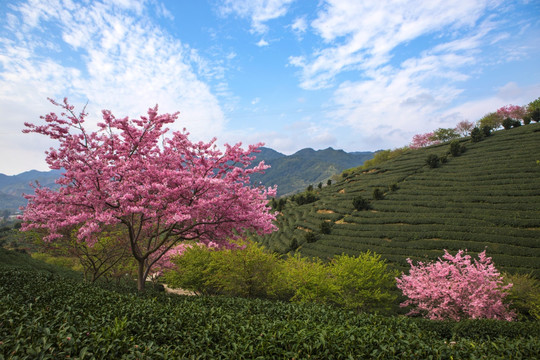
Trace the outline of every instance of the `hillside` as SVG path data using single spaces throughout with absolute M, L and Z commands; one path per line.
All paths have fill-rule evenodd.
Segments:
M 260 182 L 266 186 L 278 185 L 278 197 L 295 193 L 304 190 L 307 186 L 312 185 L 316 186 L 320 181 L 324 183 L 334 175 L 341 173 L 343 170 L 361 165 L 367 160 L 373 158 L 374 152 L 360 152 L 348 153 L 342 150 L 337 150 L 330 148 L 322 150 L 316 150 L 309 148 L 303 149 L 293 154 L 288 156 L 267 148 L 262 148 L 260 155 L 258 153 L 256 162 L 263 160 L 272 167 L 267 170 L 265 174 L 256 174 L 251 177 L 252 183 L 255 184 Z
M 406 259 L 420 260 L 435 259 L 443 254 L 443 248 L 454 252 L 461 248 L 475 253 L 487 249 L 488 256 L 492 256 L 496 265 L 503 270 L 530 273 L 540 277 L 540 177 L 540 122 L 510 130 L 501 130 L 475 144 L 467 137 L 460 140 L 467 150 L 459 156 L 448 155 L 448 161 L 436 168 L 431 168 L 425 163 L 429 154 L 444 155 L 449 151 L 449 143 L 411 151 L 371 169 L 348 172 L 348 176 L 330 187 L 323 187 L 319 194 L 320 200 L 310 204 L 299 206 L 289 200 L 278 220 L 279 231 L 258 240 L 272 250 L 285 253 L 297 248 L 303 255 L 326 258 L 340 253 L 353 254 L 369 250 L 377 252 L 401 270 L 407 266 Z M 353 199 L 359 196 L 369 200 L 371 209 L 360 211 L 354 209 Z M 374 188 L 383 191 L 383 199 L 373 200 Z M 323 222 L 329 223 L 324 230 L 320 227 Z

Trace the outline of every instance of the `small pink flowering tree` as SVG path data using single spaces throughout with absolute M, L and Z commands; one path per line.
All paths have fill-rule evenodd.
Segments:
M 420 134 L 414 135 L 412 141 L 409 146 L 412 149 L 417 149 L 440 143 L 440 141 L 435 138 L 435 136 L 434 132 L 428 132 L 430 133 Z
M 418 314 L 424 314 L 427 318 L 437 320 L 451 319 L 457 321 L 466 318 L 483 318 L 502 319 L 511 321 L 515 316 L 503 302 L 506 292 L 513 284 L 503 285 L 503 279 L 492 263 L 491 258 L 486 256 L 485 251 L 478 255 L 478 260 L 474 260 L 461 249 L 454 257 L 445 250 L 444 258 L 428 264 L 420 262 L 415 266 L 411 260 L 407 259 L 411 267 L 408 275 L 402 274 L 401 278 L 396 278 L 397 286 L 408 299 L 400 305 L 403 307 L 414 306 L 409 315 Z
M 460 135 L 463 136 L 468 136 L 474 127 L 474 125 L 472 122 L 464 120 L 465 121 L 460 121 L 456 126 L 454 130 Z
M 147 115 L 139 119 L 115 118 L 109 110 L 102 110 L 103 121 L 98 124 L 99 130 L 91 133 L 85 127 L 86 112 L 75 115 L 73 106 L 65 98 L 63 104 L 50 100 L 54 104 L 63 108 L 60 116 L 53 113 L 40 117 L 46 121 L 44 125 L 25 124 L 26 128 L 23 132 L 33 132 L 47 136 L 59 142 L 59 148 L 47 151 L 46 161 L 51 169 L 65 169 L 56 183 L 61 186 L 57 191 L 37 186 L 34 195 L 25 195 L 29 202 L 24 210 L 22 230 L 46 229 L 48 233 L 45 239 L 50 242 L 62 236 L 62 230 L 76 226 L 78 240 L 93 246 L 102 228 L 109 226 L 119 226 L 125 229 L 130 250 L 138 265 L 138 290 L 144 290 L 145 281 L 153 266 L 165 254 L 183 241 L 192 240 L 208 243 L 212 241 L 222 244 L 249 231 L 261 233 L 273 232 L 275 215 L 267 206 L 267 198 L 275 196 L 275 190 L 249 186 L 249 174 L 263 172 L 267 167 L 263 162 L 252 168 L 248 167 L 254 158 L 251 154 L 258 151 L 259 144 L 244 150 L 237 143 L 234 147 L 226 144 L 224 152 L 218 150 L 214 139 L 207 143 L 189 141 L 187 130 L 170 133 L 166 126 L 176 120 L 178 113 L 158 115 L 158 107 L 150 108 Z
M 522 106 L 512 105 L 507 105 L 502 107 L 497 110 L 497 114 L 503 118 L 510 118 L 514 120 L 521 120 L 525 116 L 527 112 L 526 108 Z

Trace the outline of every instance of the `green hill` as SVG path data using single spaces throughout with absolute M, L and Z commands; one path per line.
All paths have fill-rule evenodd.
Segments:
M 317 151 L 310 148 L 303 149 L 293 154 L 288 156 L 267 148 L 261 148 L 261 153 L 258 154 L 255 164 L 262 160 L 272 167 L 267 170 L 265 174 L 255 174 L 251 176 L 252 183 L 256 184 L 260 182 L 266 186 L 278 185 L 278 197 L 295 193 L 304 190 L 310 185 L 316 186 L 320 181 L 324 183 L 333 176 L 348 168 L 359 166 L 367 160 L 373 158 L 374 152 L 358 152 L 348 153 L 342 150 L 336 150 L 332 148 Z
M 327 258 L 336 254 L 355 254 L 368 250 L 376 251 L 401 270 L 407 267 L 406 259 L 421 260 L 435 259 L 443 254 L 443 248 L 453 252 L 464 248 L 475 254 L 486 249 L 488 256 L 492 256 L 497 267 L 503 271 L 532 273 L 540 277 L 540 122 L 510 130 L 501 130 L 475 144 L 468 138 L 459 139 L 467 150 L 458 157 L 447 154 L 451 146 L 447 143 L 408 152 L 370 169 L 348 171 L 348 175 L 339 182 L 320 191 L 318 202 L 300 206 L 289 200 L 278 220 L 279 231 L 258 240 L 272 250 L 284 253 L 297 249 L 305 256 Z M 447 157 L 447 161 L 436 168 L 430 168 L 425 161 L 430 154 Z M 370 201 L 370 210 L 357 211 L 352 200 L 359 196 Z M 375 201 L 373 193 L 375 189 L 380 189 L 384 198 Z M 325 222 L 331 226 L 320 226 Z

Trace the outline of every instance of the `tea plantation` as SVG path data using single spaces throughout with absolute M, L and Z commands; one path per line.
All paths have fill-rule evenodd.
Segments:
M 459 140 L 465 151 L 454 157 L 450 152 L 450 144 L 446 143 L 417 150 L 408 150 L 404 154 L 368 169 L 354 169 L 344 173 L 342 179 L 333 185 L 315 189 L 317 201 L 302 205 L 288 199 L 278 220 L 279 231 L 258 240 L 272 250 L 282 253 L 298 250 L 305 256 L 327 258 L 340 253 L 354 255 L 367 250 L 375 251 L 401 271 L 407 268 L 406 259 L 421 260 L 435 259 L 443 254 L 443 248 L 455 253 L 458 249 L 467 249 L 474 254 L 486 249 L 500 271 L 530 273 L 540 277 L 540 122 L 508 130 L 500 130 L 476 143 L 467 137 Z M 361 198 L 368 201 L 367 209 L 356 210 L 353 200 Z M 436 155 L 439 163 L 432 167 L 427 162 L 429 155 Z
M 25 255 L 13 253 L 0 248 L 0 359 L 291 359 L 531 359 L 540 357 L 540 322 L 509 322 L 489 320 L 472 320 L 455 323 L 355 313 L 325 306 L 220 297 L 188 297 L 148 291 L 140 296 L 133 287 L 102 283 L 95 285 L 83 282 L 78 275 L 45 265 Z

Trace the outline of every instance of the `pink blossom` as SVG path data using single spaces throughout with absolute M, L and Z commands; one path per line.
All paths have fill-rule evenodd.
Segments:
M 222 245 L 247 232 L 268 233 L 274 230 L 275 213 L 266 206 L 268 197 L 275 197 L 276 188 L 251 187 L 249 180 L 251 174 L 263 172 L 269 167 L 262 162 L 253 167 L 249 166 L 261 144 L 251 145 L 244 150 L 240 144 L 224 146 L 224 151 L 218 150 L 214 139 L 207 143 L 190 141 L 186 131 L 170 132 L 166 126 L 175 122 L 179 113 L 159 115 L 157 105 L 139 119 L 117 118 L 108 110 L 102 110 L 103 121 L 98 123 L 99 131 L 89 132 L 84 125 L 87 114 L 83 111 L 77 115 L 65 98 L 64 103 L 50 102 L 64 109 L 60 117 L 53 113 L 41 117 L 46 121 L 44 125 L 25 123 L 25 133 L 32 132 L 44 135 L 58 141 L 59 146 L 46 152 L 46 161 L 51 169 L 64 169 L 62 176 L 55 182 L 61 187 L 56 191 L 36 185 L 34 195 L 26 195 L 28 204 L 24 212 L 22 230 L 45 229 L 48 233 L 47 239 L 52 241 L 59 237 L 63 229 L 79 226 L 78 239 L 92 245 L 103 226 L 118 226 L 124 228 L 129 237 L 131 252 L 139 265 L 138 276 L 141 291 L 152 266 L 166 253 L 182 242 L 192 240 L 208 243 L 212 241 Z
M 412 149 L 417 149 L 428 146 L 440 143 L 440 141 L 436 140 L 434 137 L 435 134 L 432 132 L 428 132 L 430 133 L 420 134 L 414 135 L 412 141 L 409 146 Z
M 478 255 L 478 260 L 474 260 L 461 249 L 454 257 L 445 250 L 444 256 L 436 262 L 425 264 L 420 262 L 415 266 L 410 259 L 406 259 L 411 266 L 409 274 L 396 279 L 398 287 L 408 299 L 401 306 L 414 306 L 409 314 L 423 313 L 427 318 L 436 320 L 451 319 L 457 321 L 464 318 L 485 318 L 502 319 L 511 321 L 516 315 L 502 302 L 512 284 L 504 286 L 502 277 L 484 251 Z

